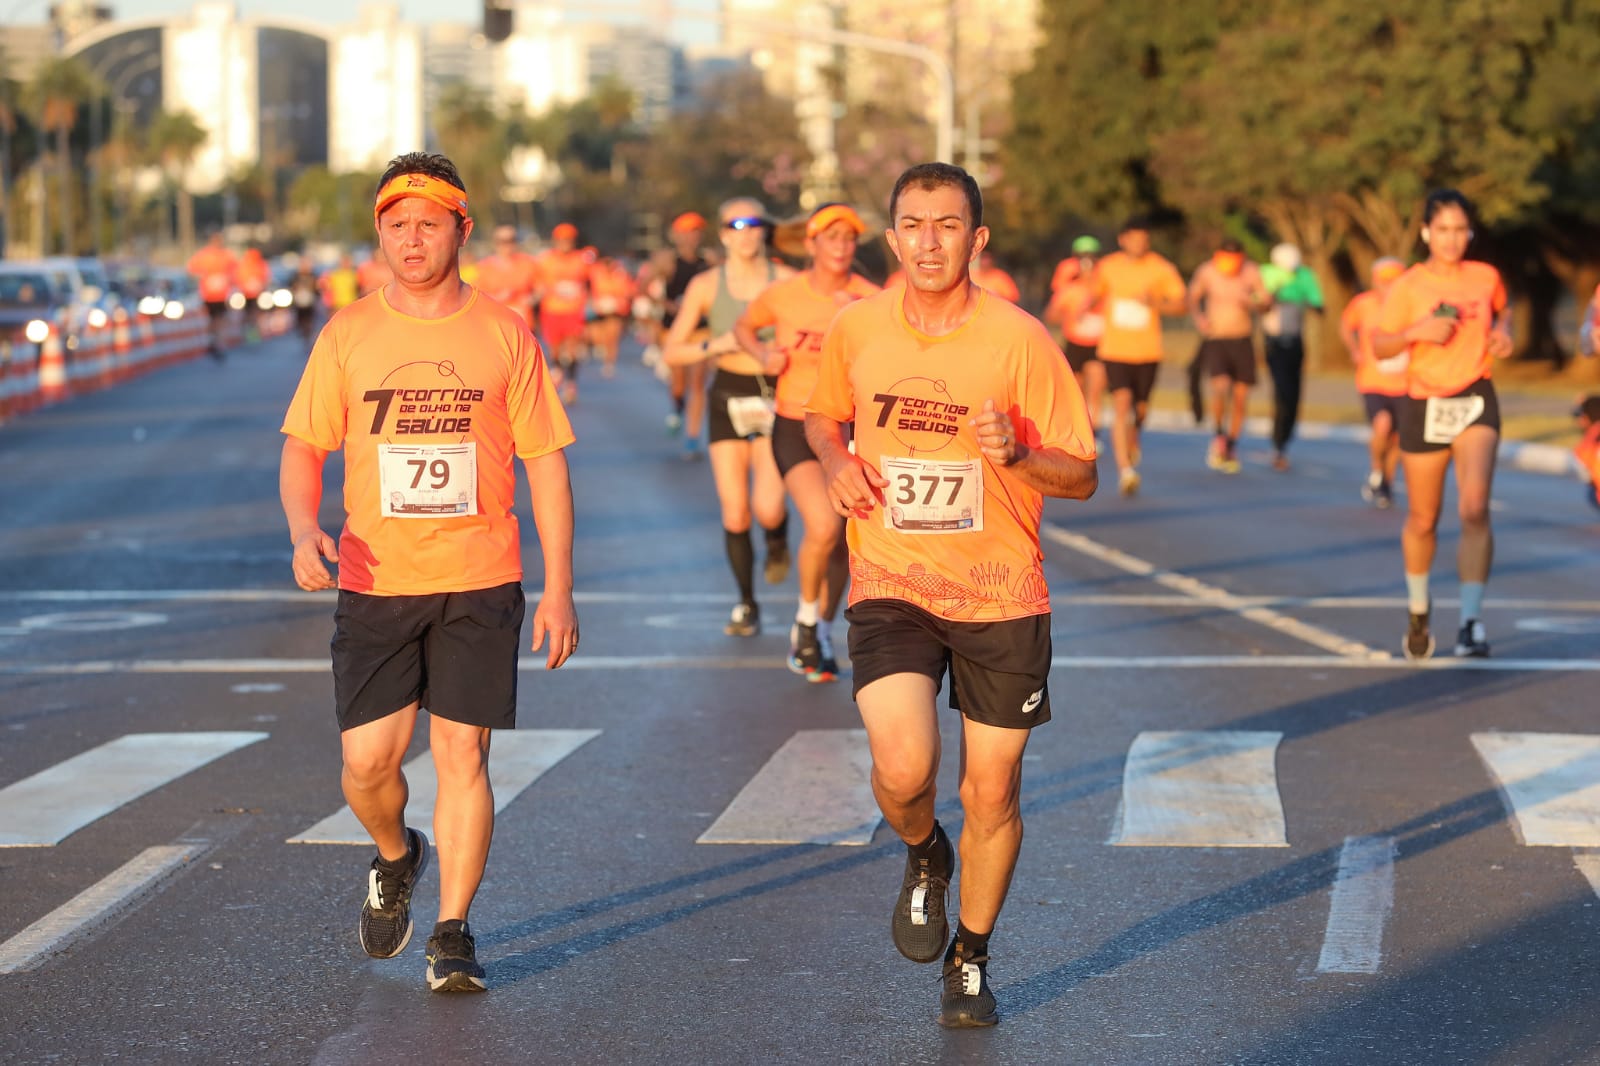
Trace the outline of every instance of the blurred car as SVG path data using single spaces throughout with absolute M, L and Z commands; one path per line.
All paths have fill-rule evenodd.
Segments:
M 74 337 L 90 327 L 101 328 L 109 322 L 114 311 L 122 304 L 104 264 L 96 258 L 57 256 L 34 261 L 36 265 L 65 282 L 69 295 L 67 310 L 70 326 L 69 333 Z
M 9 262 L 0 264 L 0 360 L 10 361 L 18 352 L 26 352 L 30 357 L 53 329 L 68 335 L 72 294 L 70 281 L 36 263 Z

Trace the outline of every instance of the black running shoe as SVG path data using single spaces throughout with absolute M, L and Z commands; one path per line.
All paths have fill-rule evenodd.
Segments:
M 1415 661 L 1431 658 L 1435 649 L 1435 642 L 1430 630 L 1430 610 L 1422 613 L 1410 613 L 1407 633 L 1403 642 L 1403 649 L 1406 659 Z
M 821 650 L 816 625 L 805 625 L 797 622 L 791 627 L 789 652 L 787 663 L 791 672 L 807 676 L 819 667 L 821 659 Z
M 760 633 L 760 617 L 758 604 L 741 602 L 735 605 L 731 613 L 729 622 L 724 627 L 725 635 L 750 638 Z
M 764 566 L 764 578 L 766 583 L 774 585 L 782 583 L 790 571 L 791 559 L 787 541 L 768 541 L 768 548 Z
M 994 1026 L 999 1020 L 996 1003 L 987 979 L 986 968 L 989 960 L 987 955 L 967 955 L 959 941 L 953 943 L 945 958 L 942 977 L 940 1025 L 949 1028 L 973 1028 Z
M 1453 655 L 1459 658 L 1487 658 L 1491 655 L 1485 628 L 1480 621 L 1473 619 L 1464 623 L 1459 632 Z
M 427 963 L 426 977 L 431 990 L 435 992 L 481 992 L 486 990 L 485 971 L 476 958 L 475 941 L 466 922 L 462 920 L 449 920 L 437 924 L 426 945 Z
M 891 929 L 893 942 L 900 953 L 915 962 L 928 963 L 940 958 L 950 933 L 946 911 L 948 884 L 954 863 L 954 851 L 941 826 L 935 824 L 940 860 L 918 859 L 908 851 L 904 878 L 893 913 Z
M 429 846 L 426 837 L 417 830 L 408 827 L 406 832 L 411 863 L 407 871 L 397 875 L 386 872 L 380 857 L 373 861 L 369 875 L 368 895 L 362 909 L 359 927 L 360 942 L 367 954 L 375 958 L 389 958 L 399 955 L 409 942 L 413 931 L 409 902 L 416 883 L 427 866 Z

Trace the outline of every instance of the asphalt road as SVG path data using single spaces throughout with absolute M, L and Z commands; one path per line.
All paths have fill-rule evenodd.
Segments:
M 1118 499 L 1108 461 L 1097 499 L 1046 506 L 1056 654 L 1052 722 L 1036 732 L 1025 765 L 1027 840 L 990 966 L 1004 1021 L 993 1031 L 948 1033 L 937 1027 L 938 968 L 908 964 L 890 946 L 887 923 L 902 864 L 899 841 L 859 809 L 857 722 L 846 685 L 808 685 L 781 667 L 793 581 L 762 589 L 767 631 L 747 641 L 721 635 L 731 594 L 708 469 L 684 460 L 662 429 L 664 390 L 632 361 L 614 381 L 589 380 L 573 416 L 582 656 L 555 674 L 527 655 L 519 708 L 528 751 L 497 745 L 496 759 L 530 766 L 509 786 L 473 922 L 492 989 L 482 997 L 430 996 L 421 952 L 438 886 L 431 871 L 417 895 L 419 934 L 401 959 L 369 961 L 354 936 L 371 846 L 297 843 L 342 807 L 327 657 L 332 599 L 294 590 L 276 488 L 279 422 L 304 353 L 288 338 L 178 367 L 0 425 L 0 845 L 0 1008 L 0 1059 L 10 1063 L 377 1063 L 460 1060 L 544 1063 L 1600 1063 L 1600 984 L 1594 977 L 1600 871 L 1600 700 L 1600 529 L 1570 481 L 1506 470 L 1496 485 L 1497 562 L 1486 613 L 1495 659 L 1413 665 L 1396 659 L 1404 619 L 1396 511 L 1370 511 L 1357 498 L 1366 453 L 1354 443 L 1302 441 L 1290 474 L 1270 470 L 1263 441 L 1247 442 L 1237 478 L 1205 470 L 1203 436 L 1151 434 L 1139 499 Z M 1454 520 L 1445 520 L 1435 590 L 1441 642 L 1454 630 Z M 768 843 L 702 843 L 738 811 Z M 943 820 L 958 826 L 953 759 L 942 777 Z M 540 582 L 531 520 L 524 520 L 530 596 Z M 853 823 L 858 844 L 803 843 Z M 340 498 L 331 491 L 324 524 L 337 528 Z

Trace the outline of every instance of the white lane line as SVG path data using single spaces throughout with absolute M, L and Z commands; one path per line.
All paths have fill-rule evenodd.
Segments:
M 1319 671 L 1342 669 L 1407 671 L 1568 672 L 1600 672 L 1600 659 L 1457 659 L 1448 656 L 1413 663 L 1400 658 L 1364 659 L 1310 655 L 1182 655 L 1170 656 L 1053 656 L 1052 667 L 1074 669 L 1308 669 Z M 70 662 L 0 662 L 0 676 L 78 676 L 128 674 L 328 674 L 331 668 L 327 658 L 307 659 L 226 659 L 94 660 Z M 569 660 L 560 672 L 627 670 L 786 670 L 780 656 L 742 657 L 661 654 L 652 656 L 586 656 Z M 536 655 L 520 660 L 520 672 L 546 673 L 543 657 Z
M 1471 741 L 1495 779 L 1522 843 L 1528 846 L 1600 847 L 1600 735 L 1517 732 L 1472 733 Z
M 24 929 L 0 945 L 0 974 L 16 973 L 31 969 L 125 907 L 207 849 L 210 845 L 201 841 L 187 844 L 155 847 L 146 849 L 112 873 Z
M 1317 967 L 1321 973 L 1378 973 L 1381 963 L 1383 934 L 1387 920 L 1393 908 L 1395 843 L 1391 837 L 1365 836 L 1346 838 L 1341 850 L 1338 868 L 1332 890 L 1329 914 Z
M 1141 733 L 1132 741 L 1125 764 L 1119 824 L 1108 843 L 1121 846 L 1232 847 L 1287 847 L 1285 819 L 1276 778 L 1275 755 L 1283 734 L 1269 731 L 1158 731 Z
M 1342 657 L 1389 659 L 1391 654 L 1279 613 L 1269 607 L 1255 606 L 1223 589 L 1176 572 L 1162 569 L 1149 562 L 1047 522 L 1041 528 L 1041 535 L 1055 543 L 1192 598 L 1196 602 L 1231 612 L 1281 633 Z
M 882 818 L 870 784 L 871 758 L 865 730 L 805 730 L 794 733 L 745 786 L 711 826 L 696 841 L 703 844 L 814 844 L 867 845 Z
M 228 753 L 267 738 L 266 732 L 131 733 L 68 759 L 0 790 L 0 847 L 51 846 L 121 806 Z
M 498 730 L 493 737 L 488 767 L 497 815 L 538 778 L 601 732 L 593 729 Z M 407 823 L 431 835 L 438 783 L 431 755 L 426 752 L 406 764 L 404 768 L 410 791 L 406 814 Z M 372 840 L 348 806 L 288 839 L 286 843 L 370 845 Z

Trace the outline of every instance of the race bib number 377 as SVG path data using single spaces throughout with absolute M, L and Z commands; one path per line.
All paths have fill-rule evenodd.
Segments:
M 380 444 L 378 448 L 382 516 L 401 518 L 454 518 L 477 515 L 476 443 L 428 446 Z
M 887 505 L 883 514 L 886 527 L 901 533 L 920 534 L 941 534 L 982 531 L 982 462 L 978 459 L 956 462 L 884 457 L 879 468 L 890 484 L 885 490 Z

